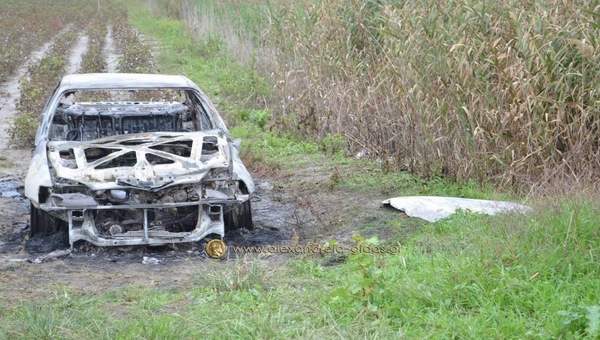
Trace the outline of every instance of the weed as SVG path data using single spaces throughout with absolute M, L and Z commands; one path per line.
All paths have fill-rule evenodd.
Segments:
M 361 250 L 349 257 L 347 261 L 348 265 L 347 270 L 358 272 L 358 277 L 349 281 L 346 287 L 339 288 L 333 292 L 331 298 L 333 303 L 340 303 L 347 304 L 355 307 L 359 305 L 367 311 L 376 313 L 383 303 L 382 299 L 386 294 L 387 287 L 384 281 L 383 276 L 385 261 L 384 257 L 380 255 L 375 255 L 369 251 L 372 249 L 379 246 L 379 240 L 375 237 L 367 239 L 359 235 L 353 235 L 355 243 L 353 247 Z M 344 306 L 339 307 L 344 308 Z
M 58 336 L 58 328 L 62 321 L 60 320 L 63 318 L 47 305 L 40 306 L 33 306 L 24 310 L 23 315 L 23 320 L 26 325 L 26 332 L 34 338 L 43 339 L 51 339 Z
M 254 110 L 250 112 L 249 117 L 250 122 L 254 124 L 260 128 L 260 129 L 264 129 L 265 127 L 272 117 L 270 111 L 266 110 Z
M 330 154 L 332 155 L 338 153 L 345 154 L 348 149 L 348 144 L 346 139 L 344 136 L 337 134 L 328 134 L 321 140 L 321 148 L 326 154 Z
M 586 336 L 592 339 L 600 338 L 600 306 L 596 305 L 592 306 L 583 306 L 571 311 L 559 311 L 558 314 L 565 317 L 565 320 L 562 325 L 564 335 L 567 336 L 568 334 L 580 336 Z
M 227 266 L 227 268 L 217 268 L 210 272 L 204 273 L 197 278 L 198 285 L 211 290 L 216 293 L 229 292 L 233 292 L 241 290 L 263 290 L 266 286 L 267 279 L 266 277 L 267 273 L 262 264 L 255 260 L 252 260 L 245 257 L 241 257 L 236 259 L 231 266 Z
M 328 186 L 329 190 L 331 191 L 335 188 L 337 184 L 341 182 L 343 178 L 342 176 L 337 169 L 338 168 L 334 168 L 331 174 L 329 179 Z

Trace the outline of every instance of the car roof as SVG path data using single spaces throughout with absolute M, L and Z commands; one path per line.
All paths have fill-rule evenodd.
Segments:
M 199 89 L 194 83 L 186 77 L 179 75 L 145 74 L 115 73 L 93 73 L 89 74 L 73 74 L 64 76 L 61 81 L 59 86 L 62 90 L 91 89 L 119 89 L 142 88 L 188 88 Z

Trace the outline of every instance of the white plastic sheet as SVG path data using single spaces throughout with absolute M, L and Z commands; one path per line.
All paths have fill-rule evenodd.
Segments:
M 406 213 L 409 217 L 418 217 L 426 220 L 430 222 L 434 222 L 454 214 L 458 209 L 491 215 L 495 215 L 497 213 L 514 211 L 524 213 L 531 211 L 530 207 L 524 205 L 508 202 L 472 199 L 449 197 L 427 196 L 409 196 L 405 197 L 397 197 L 388 199 L 382 202 L 382 204 L 391 206 Z

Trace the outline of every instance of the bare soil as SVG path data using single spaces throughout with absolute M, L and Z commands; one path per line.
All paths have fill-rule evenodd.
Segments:
M 0 234 L 0 298 L 6 303 L 18 303 L 25 299 L 50 298 L 57 287 L 66 286 L 78 292 L 87 293 L 94 293 L 129 285 L 143 285 L 170 286 L 188 281 L 208 262 L 218 261 L 205 256 L 204 242 L 197 244 L 181 244 L 158 247 L 135 247 L 101 248 L 85 243 L 78 243 L 71 254 L 38 262 L 53 251 L 69 249 L 66 235 L 60 233 L 47 236 L 28 237 L 29 229 L 28 201 L 22 197 L 22 179 L 10 179 L 0 183 L 0 190 L 13 196 L 0 198 L 3 209 L 0 212 L 1 229 Z M 227 245 L 267 245 L 288 244 L 292 233 L 286 226 L 294 224 L 293 210 L 279 199 L 277 193 L 269 190 L 268 182 L 258 180 L 259 188 L 254 198 L 253 207 L 255 230 L 239 230 L 228 234 L 224 240 Z M 144 258 L 153 258 L 158 260 L 158 264 L 144 264 Z M 233 260 L 236 256 L 229 252 L 228 257 L 220 261 Z M 275 261 L 277 257 L 269 257 L 266 261 Z M 13 208 L 6 209 L 7 205 Z
M 107 72 L 112 73 L 117 72 L 118 59 L 119 59 L 118 55 L 117 55 L 113 37 L 113 28 L 109 25 L 107 28 L 106 40 L 104 49 L 104 53 L 106 57 L 107 67 Z
M 82 58 L 88 47 L 88 36 L 82 33 L 81 33 L 73 47 L 71 52 L 69 56 L 69 63 L 67 66 L 66 73 L 68 74 L 77 73 L 80 69 Z

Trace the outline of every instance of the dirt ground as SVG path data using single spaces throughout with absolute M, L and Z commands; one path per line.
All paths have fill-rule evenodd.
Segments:
M 30 61 L 40 58 L 48 47 L 49 43 L 33 54 L 15 76 L 0 84 L 0 198 L 0 298 L 7 306 L 30 300 L 51 298 L 58 287 L 66 286 L 82 293 L 96 293 L 129 285 L 151 285 L 164 286 L 183 285 L 200 272 L 204 264 L 219 261 L 207 257 L 202 243 L 154 247 L 100 248 L 85 243 L 77 245 L 72 253 L 63 253 L 69 247 L 64 235 L 59 234 L 51 236 L 29 238 L 29 201 L 23 197 L 23 184 L 32 154 L 32 149 L 17 149 L 9 145 L 8 121 L 15 112 L 15 103 L 19 94 L 19 79 L 26 71 Z M 324 235 L 341 239 L 350 239 L 353 230 L 339 227 L 344 224 L 345 210 L 335 206 L 340 199 L 326 189 L 331 169 L 322 169 L 323 165 L 314 164 L 303 167 L 302 171 L 281 174 L 276 178 L 255 178 L 257 189 L 252 198 L 252 207 L 255 230 L 241 230 L 228 234 L 224 240 L 227 245 L 240 246 L 275 245 L 289 245 L 293 235 L 297 235 L 302 243 L 317 242 Z M 359 198 L 346 198 L 346 207 L 354 210 L 358 207 L 378 209 L 378 199 L 363 196 Z M 87 38 L 82 34 L 73 49 L 70 61 L 75 64 L 85 50 Z M 109 70 L 116 70 L 116 60 L 109 31 L 107 57 Z M 254 256 L 274 264 L 290 258 L 289 254 Z M 232 261 L 236 255 L 229 254 L 223 261 Z M 53 257 L 56 253 L 47 256 L 52 251 L 62 251 L 61 256 Z M 77 65 L 70 65 L 69 70 L 75 69 Z
M 53 254 L 69 249 L 66 235 L 38 236 L 29 239 L 29 203 L 23 196 L 23 182 L 27 164 L 27 157 L 18 157 L 15 151 L 15 158 L 7 158 L 17 166 L 0 168 L 8 175 L 0 177 L 0 290 L 0 298 L 7 306 L 30 300 L 52 298 L 59 287 L 67 287 L 73 291 L 88 294 L 94 294 L 114 290 L 128 285 L 164 287 L 185 286 L 206 268 L 213 268 L 215 263 L 226 264 L 241 256 L 257 259 L 267 265 L 281 265 L 299 255 L 287 254 L 235 254 L 230 251 L 225 258 L 217 260 L 207 257 L 204 248 L 204 241 L 197 244 L 181 244 L 158 247 L 113 247 L 99 248 L 84 242 L 77 243 L 72 253 L 53 258 Z M 290 246 L 294 235 L 298 235 L 300 245 L 322 244 L 326 241 L 335 239 L 342 245 L 349 246 L 351 238 L 362 221 L 378 221 L 382 223 L 397 216 L 397 212 L 380 208 L 378 195 L 339 198 L 340 193 L 323 189 L 328 181 L 327 172 L 319 163 L 302 170 L 271 177 L 255 179 L 257 189 L 252 199 L 254 231 L 244 229 L 228 233 L 223 241 L 229 246 Z M 356 210 L 365 210 L 365 215 L 356 214 Z M 158 263 L 146 263 L 154 258 Z
M 219 261 L 207 257 L 204 251 L 204 244 L 182 244 L 158 247 L 137 247 L 99 248 L 86 243 L 78 243 L 72 253 L 55 258 L 43 259 L 53 251 L 61 251 L 69 248 L 64 236 L 59 234 L 51 236 L 29 238 L 29 218 L 28 211 L 29 203 L 22 196 L 22 177 L 17 177 L 8 181 L 0 182 L 3 188 L 16 186 L 15 190 L 9 189 L 10 197 L 0 197 L 0 273 L 0 298 L 6 303 L 11 304 L 33 298 L 52 298 L 53 290 L 64 285 L 81 293 L 94 293 L 129 285 L 145 285 L 170 286 L 182 284 L 191 279 L 193 274 L 197 274 L 207 262 Z M 228 245 L 288 245 L 291 237 L 291 229 L 297 221 L 293 208 L 289 207 L 267 181 L 259 179 L 257 192 L 253 200 L 255 231 L 241 230 L 228 234 L 224 240 Z M 270 257 L 265 261 L 277 261 L 284 260 L 281 256 Z M 222 261 L 234 260 L 235 255 L 231 252 Z M 156 259 L 158 263 L 147 263 L 149 259 Z

